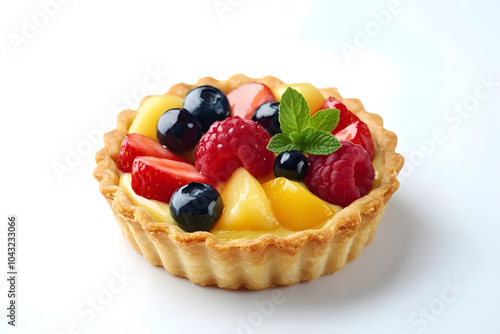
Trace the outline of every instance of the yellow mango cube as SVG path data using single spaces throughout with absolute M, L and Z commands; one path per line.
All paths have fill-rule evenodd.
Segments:
M 303 95 L 307 102 L 309 110 L 311 116 L 317 112 L 321 108 L 325 101 L 325 99 L 321 93 L 316 87 L 309 83 L 298 83 L 294 84 L 286 84 L 279 87 L 273 90 L 273 94 L 275 98 L 278 103 L 281 99 L 282 95 L 289 86 L 293 88 Z
M 278 229 L 278 222 L 272 213 L 271 204 L 264 191 L 260 183 L 245 169 L 241 167 L 234 171 L 232 175 L 222 190 L 221 194 L 224 204 L 224 210 L 222 216 L 213 228 L 214 231 L 229 231 L 252 230 L 267 231 Z
M 129 133 L 137 133 L 148 136 L 156 140 L 156 129 L 158 120 L 161 115 L 169 109 L 182 107 L 183 103 L 183 99 L 173 95 L 154 95 L 146 98 L 140 105 L 135 119 L 129 129 Z
M 283 177 L 279 177 L 265 183 L 262 186 L 267 196 L 271 202 L 272 209 L 275 216 L 281 225 L 288 229 L 298 231 L 313 228 L 324 222 L 334 214 L 335 210 L 327 203 L 314 195 L 307 189 L 296 182 L 290 180 Z

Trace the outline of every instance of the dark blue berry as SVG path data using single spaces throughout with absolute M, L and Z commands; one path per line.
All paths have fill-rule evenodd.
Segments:
M 221 197 L 217 190 L 208 184 L 203 183 L 192 182 L 181 187 L 174 192 L 170 200 L 169 205 L 171 215 L 177 225 L 186 232 L 205 231 L 210 231 L 219 219 L 222 214 L 223 208 L 223 202 Z
M 276 158 L 274 164 L 274 175 L 277 177 L 284 177 L 291 180 L 297 181 L 301 181 L 305 178 L 307 173 L 309 169 L 309 164 L 306 156 L 302 152 L 298 151 L 290 151 L 279 154 Z
M 182 154 L 191 150 L 196 146 L 200 139 L 202 134 L 200 125 L 196 117 L 185 109 L 174 108 L 166 111 L 165 113 L 161 115 L 157 123 L 157 139 L 161 144 L 173 152 Z
M 252 115 L 252 120 L 258 123 L 263 126 L 266 131 L 273 137 L 276 133 L 282 133 L 281 132 L 278 116 L 279 118 L 279 102 L 272 101 L 264 103 L 257 108 L 253 116 Z
M 183 107 L 196 116 L 202 128 L 202 132 L 206 132 L 215 121 L 221 121 L 230 116 L 231 114 L 229 103 L 225 94 L 220 90 L 212 86 L 204 85 L 206 86 L 200 86 L 193 89 L 185 96 Z

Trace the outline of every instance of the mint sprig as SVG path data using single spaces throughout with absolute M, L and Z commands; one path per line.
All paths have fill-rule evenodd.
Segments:
M 298 91 L 288 86 L 281 98 L 278 117 L 282 133 L 279 133 L 273 136 L 267 146 L 267 149 L 279 154 L 289 151 L 296 150 L 306 153 L 318 155 L 327 155 L 339 149 L 341 145 L 335 136 L 331 132 L 337 126 L 339 119 L 339 109 L 327 109 L 316 112 L 311 118 L 309 112 L 309 108 L 306 100 Z

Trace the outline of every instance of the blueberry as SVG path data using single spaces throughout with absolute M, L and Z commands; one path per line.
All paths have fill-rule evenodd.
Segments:
M 252 115 L 252 120 L 258 123 L 263 126 L 266 131 L 272 136 L 277 133 L 281 133 L 280 125 L 278 120 L 279 112 L 279 102 L 268 102 L 264 103 L 257 108 L 253 116 Z
M 205 231 L 210 231 L 219 219 L 222 214 L 223 208 L 223 202 L 221 197 L 217 190 L 208 184 L 203 183 L 192 182 L 181 187 L 174 192 L 170 200 L 169 206 L 172 217 L 177 225 L 186 232 Z
M 185 109 L 174 108 L 166 111 L 165 113 L 161 115 L 157 123 L 157 138 L 159 142 L 173 152 L 182 154 L 191 150 L 197 145 L 201 137 L 201 127 L 196 117 Z
M 274 164 L 274 175 L 277 177 L 284 177 L 291 180 L 297 181 L 301 181 L 305 178 L 307 173 L 309 169 L 309 164 L 307 158 L 304 154 L 299 151 L 290 151 L 279 154 L 276 158 Z
M 225 94 L 220 90 L 212 86 L 204 85 L 206 86 L 200 86 L 193 89 L 185 96 L 183 107 L 196 116 L 201 126 L 203 132 L 206 132 L 215 121 L 221 121 L 230 116 L 231 114 L 229 103 Z

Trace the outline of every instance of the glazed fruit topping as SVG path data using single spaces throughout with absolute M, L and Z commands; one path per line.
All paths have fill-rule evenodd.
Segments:
M 279 102 L 271 101 L 272 102 L 267 102 L 260 105 L 255 111 L 252 117 L 252 120 L 258 123 L 263 126 L 266 131 L 272 136 L 278 133 L 281 133 L 279 122 Z
M 271 203 L 272 209 L 274 214 L 280 223 L 288 229 L 293 230 L 303 230 L 314 227 L 322 223 L 333 215 L 334 211 L 329 204 L 314 195 L 308 190 L 300 184 L 282 177 L 278 177 L 267 182 L 262 185 Z
M 149 156 L 180 161 L 184 161 L 183 159 L 164 147 L 157 141 L 150 137 L 142 134 L 133 133 L 125 136 L 125 137 L 121 144 L 118 162 L 119 169 L 123 172 L 131 173 L 132 165 L 135 158 L 139 156 Z
M 291 180 L 297 181 L 301 181 L 305 178 L 307 173 L 309 169 L 309 164 L 306 156 L 302 152 L 298 151 L 288 151 L 280 154 L 276 157 L 273 170 L 276 177 L 284 177 Z
M 205 231 L 210 231 L 222 214 L 224 205 L 221 197 L 218 191 L 210 185 L 205 183 L 192 182 L 179 188 L 172 194 L 169 205 L 171 215 L 176 224 L 186 232 Z
M 367 194 L 371 188 L 374 176 L 374 169 L 368 154 L 360 145 L 351 143 L 346 141 L 342 141 L 340 149 L 329 155 L 313 155 L 309 157 L 310 167 L 309 172 L 304 181 L 310 191 L 327 202 L 345 207 L 357 199 Z
M 251 83 L 245 84 L 231 91 L 227 96 L 231 109 L 231 116 L 238 116 L 245 119 L 251 119 L 256 109 L 265 102 L 276 101 L 272 92 L 265 84 L 255 82 Z
M 352 143 L 361 145 L 367 152 L 369 154 L 370 160 L 373 158 L 375 150 L 374 143 L 372 138 L 371 133 L 366 123 L 365 123 L 360 120 L 358 120 L 335 134 L 338 140 L 342 141 L 348 141 Z
M 157 138 L 160 143 L 172 151 L 181 154 L 192 150 L 197 144 L 202 135 L 201 131 L 201 127 L 196 117 L 191 113 L 185 109 L 181 108 L 175 108 L 167 111 L 161 115 L 157 123 Z
M 140 105 L 135 118 L 129 129 L 129 133 L 136 133 L 148 136 L 156 140 L 156 132 L 157 122 L 159 118 L 166 110 L 181 107 L 183 103 L 183 99 L 177 96 L 171 95 L 155 95 L 144 98 Z
M 301 94 L 304 98 L 306 102 L 308 107 L 308 111 L 311 116 L 317 112 L 324 103 L 324 98 L 320 91 L 316 87 L 309 83 L 298 83 L 294 84 L 286 84 L 279 87 L 273 90 L 273 92 L 278 102 L 280 102 L 280 99 L 284 96 L 284 92 L 289 88 L 292 88 Z
M 354 113 L 350 112 L 344 104 L 333 97 L 329 97 L 324 103 L 320 110 L 327 109 L 339 109 L 339 121 L 337 125 L 333 131 L 334 135 L 337 131 L 338 132 L 354 122 L 359 121 L 359 119 Z
M 219 89 L 212 86 L 205 85 L 194 88 L 185 96 L 184 101 L 183 108 L 188 110 L 191 113 L 196 116 L 202 128 L 202 132 L 206 132 L 214 122 L 223 120 L 227 117 L 231 116 L 230 106 L 226 95 Z
M 242 166 L 255 177 L 265 176 L 271 172 L 274 160 L 274 154 L 266 148 L 270 139 L 270 135 L 258 124 L 250 120 L 246 120 L 239 117 L 230 117 L 222 121 L 214 123 L 201 139 L 197 147 L 195 157 L 195 165 L 201 173 L 217 182 L 227 181 L 231 175 L 237 168 Z
M 261 184 L 246 170 L 240 167 L 235 170 L 221 192 L 225 207 L 224 211 L 219 222 L 215 225 L 214 229 L 222 231 L 255 230 L 275 230 L 278 226 L 278 222 L 273 213 L 270 202 Z
M 174 191 L 183 185 L 193 182 L 210 183 L 208 178 L 200 174 L 196 168 L 189 163 L 154 157 L 147 157 L 143 156 L 135 159 L 133 164 L 131 176 L 132 180 L 131 182 L 132 188 L 136 194 L 140 195 L 149 199 L 157 200 L 168 203 Z
M 125 172 L 131 172 L 131 187 L 137 195 L 168 203 L 173 221 L 186 232 L 218 230 L 223 231 L 252 230 L 276 230 L 280 223 L 287 229 L 300 230 L 314 227 L 331 217 L 335 210 L 331 204 L 345 207 L 371 190 L 375 170 L 371 162 L 374 152 L 374 143 L 367 125 L 346 108 L 344 104 L 332 97 L 325 101 L 320 92 L 310 84 L 283 85 L 272 92 L 265 84 L 251 83 L 239 87 L 226 95 L 220 90 L 211 86 L 196 87 L 187 94 L 182 107 L 171 107 L 159 116 L 159 109 L 152 104 L 140 114 L 140 121 L 134 122 L 136 128 L 151 135 L 149 123 L 155 119 L 157 140 L 145 135 L 133 133 L 126 136 L 122 143 L 119 159 L 119 168 Z M 177 155 L 189 152 L 196 147 L 194 166 Z M 175 98 L 157 97 L 163 105 L 179 104 Z M 261 185 L 258 178 L 269 180 L 273 170 L 275 178 Z M 217 182 L 222 189 L 220 194 L 214 187 Z
M 337 108 L 340 112 L 338 124 L 332 132 L 338 140 L 348 141 L 356 144 L 360 144 L 369 154 L 372 159 L 375 151 L 374 144 L 370 131 L 367 125 L 356 116 L 355 114 L 348 110 L 344 104 L 333 97 L 329 97 L 323 104 L 322 109 L 331 108 Z

